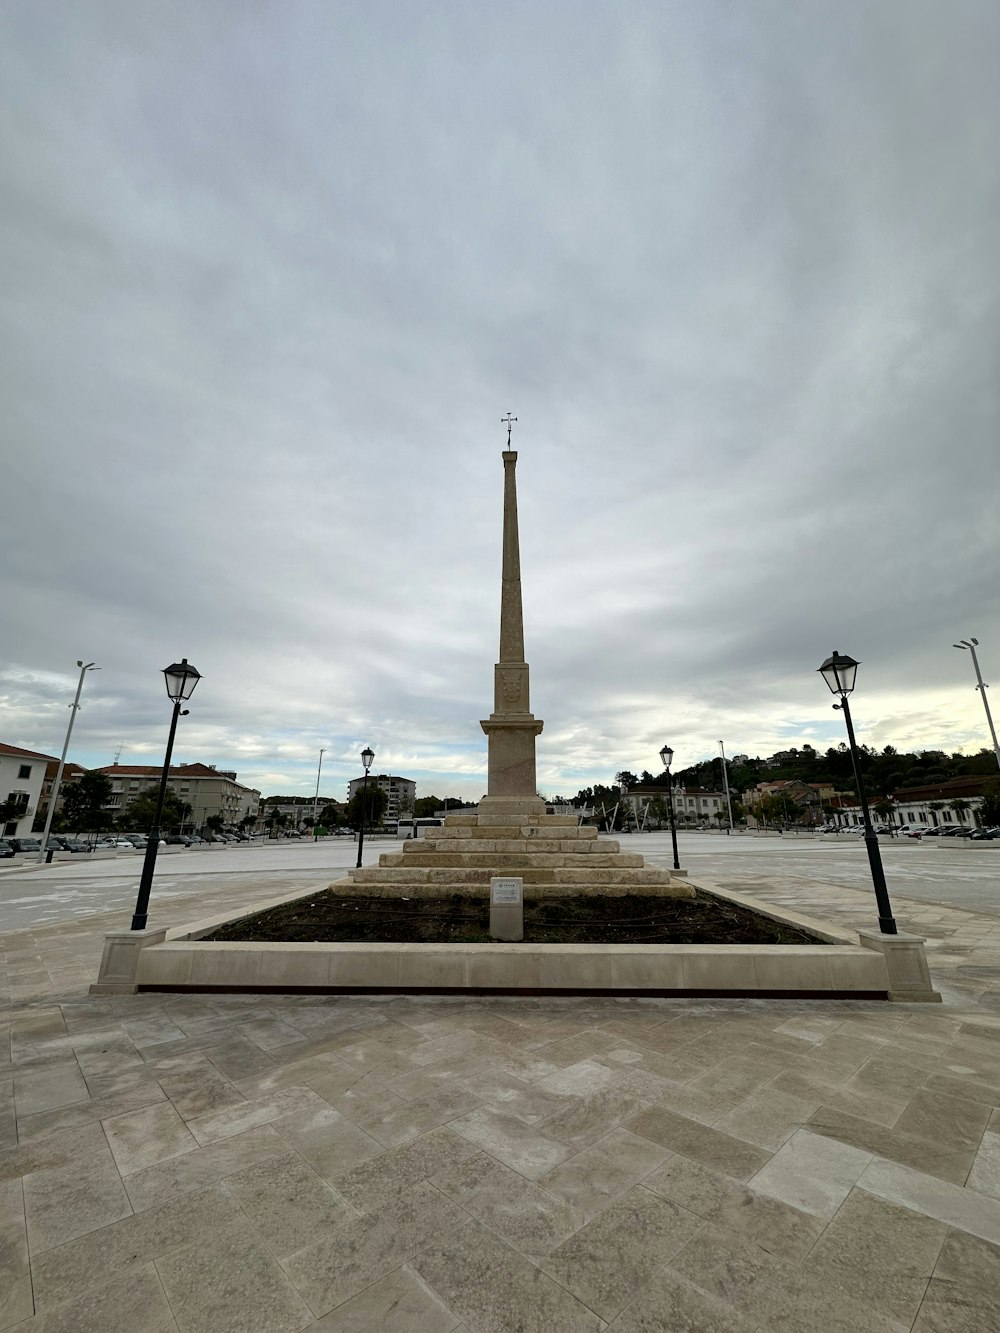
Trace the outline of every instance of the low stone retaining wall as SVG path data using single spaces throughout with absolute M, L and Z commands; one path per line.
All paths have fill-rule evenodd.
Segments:
M 100 977 L 91 993 L 114 993 L 147 990 L 403 993 L 487 993 L 886 999 L 902 997 L 895 961 L 878 940 L 868 941 L 813 919 L 701 882 L 698 890 L 813 934 L 816 945 L 755 945 L 421 944 L 216 942 L 202 938 L 222 925 L 304 897 L 300 889 L 239 912 L 166 930 L 116 933 L 107 937 Z M 934 999 L 924 961 L 921 976 L 903 977 L 908 999 Z M 917 951 L 923 961 L 922 942 L 901 936 L 894 943 L 911 962 Z

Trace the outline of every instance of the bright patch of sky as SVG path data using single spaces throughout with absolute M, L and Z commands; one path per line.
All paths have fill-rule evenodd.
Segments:
M 324 746 L 323 793 L 342 797 L 368 743 L 380 769 L 415 777 L 423 793 L 482 795 L 499 603 L 502 415 L 516 414 L 525 625 L 542 790 L 569 794 L 622 768 L 654 770 L 668 740 L 679 767 L 717 752 L 765 754 L 805 739 L 822 748 L 844 736 L 816 667 L 835 647 L 862 660 L 854 708 L 859 737 L 872 745 L 975 750 L 990 742 L 969 658 L 951 643 L 978 634 L 985 671 L 1000 670 L 997 563 L 1000 142 L 1000 7 L 992 0 L 877 0 L 863 5 L 705 0 L 480 5 L 252 0 L 9 0 L 0 13 L 3 470 L 0 512 L 0 740 L 59 753 L 80 656 L 103 667 L 88 679 L 70 756 L 83 764 L 159 762 L 169 717 L 160 669 L 185 655 L 204 673 L 178 736 L 177 758 L 213 763 L 268 791 L 310 794 Z

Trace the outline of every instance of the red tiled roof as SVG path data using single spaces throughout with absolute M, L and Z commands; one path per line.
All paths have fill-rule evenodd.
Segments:
M 108 776 L 129 777 L 158 776 L 162 773 L 162 765 L 109 765 L 92 770 Z M 184 777 L 196 777 L 223 778 L 225 775 L 207 765 L 199 763 L 171 765 L 169 774 Z
M 50 761 L 53 756 L 9 745 L 4 743 L 0 743 L 0 755 L 29 758 Z

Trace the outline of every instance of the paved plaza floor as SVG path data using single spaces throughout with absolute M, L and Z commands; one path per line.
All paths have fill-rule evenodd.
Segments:
M 1000 920 L 992 899 L 1000 860 L 986 853 L 901 848 L 885 855 L 899 926 L 924 934 L 941 1006 L 846 1002 L 177 995 L 90 998 L 105 929 L 126 926 L 138 867 L 118 862 L 0 874 L 0 1032 L 0 1326 L 39 1333 L 283 1333 L 590 1333 L 991 1333 L 1000 1328 Z M 863 849 L 688 837 L 680 845 L 691 874 L 849 926 L 871 926 L 874 912 Z M 150 924 L 173 924 L 325 883 L 357 850 L 345 843 L 164 860 L 158 872 Z M 623 842 L 660 863 L 667 844 L 657 835 Z

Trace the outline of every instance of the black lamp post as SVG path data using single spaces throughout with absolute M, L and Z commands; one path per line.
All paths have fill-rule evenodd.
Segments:
M 841 703 L 832 706 L 844 712 L 853 767 L 862 814 L 865 841 L 878 909 L 880 932 L 887 934 L 897 934 L 897 926 L 893 916 L 876 834 L 872 826 L 866 794 L 858 758 L 856 741 L 847 697 L 854 689 L 858 663 L 854 658 L 835 652 L 818 668 L 832 693 L 840 695 Z
M 670 747 L 665 745 L 660 752 L 660 757 L 668 776 L 668 806 L 673 852 L 673 868 L 676 870 L 680 868 L 676 832 L 672 790 L 672 778 L 670 772 L 670 768 L 673 756 L 673 751 Z
M 367 790 L 368 774 L 375 756 L 370 747 L 366 747 L 361 753 L 361 758 L 364 768 L 364 778 L 361 808 L 361 820 L 359 832 L 357 864 L 357 868 L 361 868 L 365 822 L 367 811 Z
M 131 930 L 142 930 L 146 928 L 148 907 L 159 842 L 160 826 L 169 776 L 169 770 L 178 718 L 182 714 L 181 703 L 189 699 L 201 677 L 199 672 L 184 659 L 171 665 L 163 670 L 168 697 L 174 704 L 155 814 L 146 847 L 136 906 L 131 925 Z

